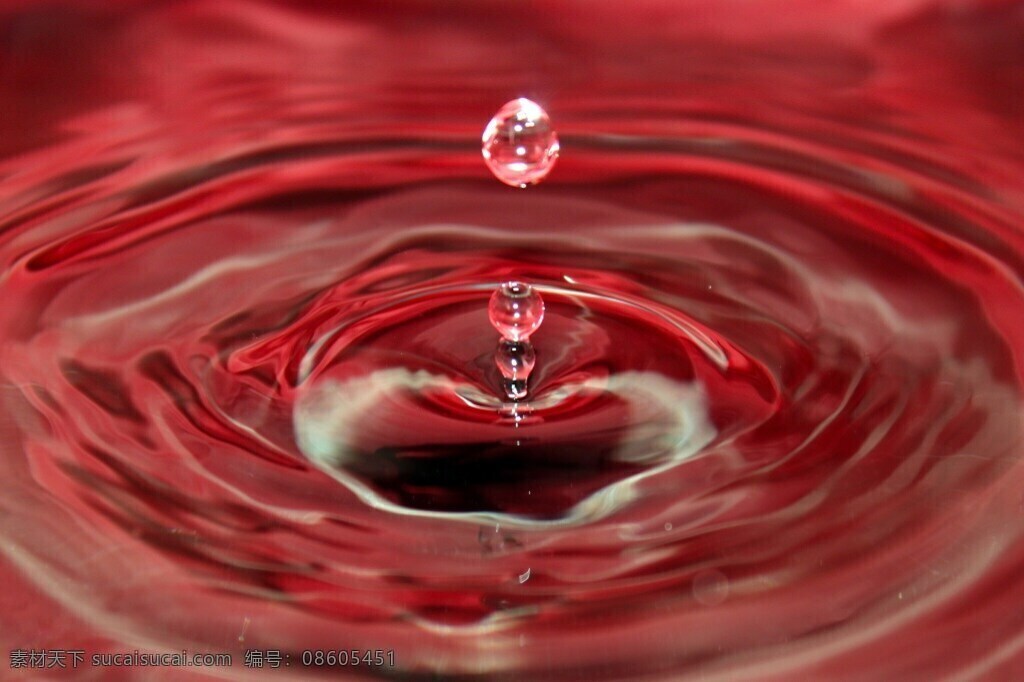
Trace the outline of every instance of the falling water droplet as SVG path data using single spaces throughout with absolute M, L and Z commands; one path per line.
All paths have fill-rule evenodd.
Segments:
M 520 98 L 504 104 L 486 126 L 482 138 L 482 152 L 485 162 L 494 175 L 505 184 L 522 188 L 541 181 L 549 174 L 557 159 L 559 151 L 558 138 L 544 109 L 531 100 Z
M 488 308 L 490 322 L 503 338 L 510 341 L 528 341 L 530 336 L 538 329 L 543 321 L 545 309 L 541 296 L 529 285 L 521 282 L 511 281 L 504 284 L 491 296 Z

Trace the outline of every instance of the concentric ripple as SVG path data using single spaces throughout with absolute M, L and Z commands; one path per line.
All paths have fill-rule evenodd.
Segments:
M 136 5 L 115 14 L 91 7 L 3 11 L 12 54 L 0 90 L 18 116 L 0 122 L 0 291 L 0 433 L 6 488 L 0 503 L 0 577 L 33 599 L 3 636 L 6 647 L 231 651 L 236 666 L 215 673 L 245 679 L 244 650 L 280 650 L 295 663 L 285 676 L 319 672 L 297 666 L 302 650 L 394 649 L 396 668 L 318 671 L 357 679 L 572 680 L 679 679 L 1012 679 L 1024 666 L 1024 540 L 1021 396 L 1024 379 L 1024 165 L 1020 103 L 1024 18 L 1013 4 L 906 2 L 867 13 L 858 3 L 802 3 L 774 4 L 653 3 L 638 9 L 600 2 L 569 22 L 569 4 L 538 10 L 561 29 L 542 33 L 531 18 L 473 4 L 440 24 L 427 6 L 411 2 L 402 12 L 251 4 Z M 499 185 L 479 162 L 479 127 L 501 101 L 539 87 L 562 141 L 558 172 L 527 192 Z M 528 401 L 514 409 L 504 401 L 486 306 L 493 289 L 510 278 L 529 282 L 545 295 Z M 39 634 L 55 618 L 69 624 L 49 641 Z M 50 46 L 64 36 L 79 70 Z M 14 95 L 32 73 L 34 99 Z M 76 82 L 75 97 L 45 97 Z

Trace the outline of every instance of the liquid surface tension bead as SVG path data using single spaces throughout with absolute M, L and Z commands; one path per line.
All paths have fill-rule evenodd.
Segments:
M 495 354 L 495 363 L 505 380 L 525 380 L 533 370 L 536 360 L 536 356 L 532 345 L 527 342 L 503 340 L 499 344 L 498 349 Z
M 520 98 L 503 105 L 485 127 L 482 138 L 482 154 L 487 166 L 498 179 L 508 185 L 524 188 L 540 181 L 548 175 L 556 162 L 559 152 L 558 138 L 544 109 L 531 100 Z
M 492 294 L 488 307 L 489 320 L 501 336 L 494 357 L 495 364 L 502 376 L 502 387 L 507 398 L 513 401 L 519 401 L 525 398 L 528 392 L 527 381 L 536 363 L 535 351 L 528 338 L 540 327 L 544 317 L 544 304 L 540 294 L 529 285 L 521 282 L 511 281 L 503 284 Z
M 489 302 L 488 311 L 490 322 L 503 338 L 512 341 L 527 341 L 540 326 L 544 317 L 544 304 L 540 294 L 527 284 L 513 281 L 504 284 L 492 294 Z

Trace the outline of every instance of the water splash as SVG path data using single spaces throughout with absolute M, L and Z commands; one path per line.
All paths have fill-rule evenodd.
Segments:
M 527 381 L 536 363 L 536 353 L 528 338 L 539 328 L 543 321 L 545 308 L 540 294 L 527 284 L 515 281 L 503 283 L 492 295 L 488 307 L 488 313 L 491 324 L 502 336 L 495 354 L 495 364 L 502 374 L 504 391 L 510 400 L 517 401 L 524 399 L 527 394 Z

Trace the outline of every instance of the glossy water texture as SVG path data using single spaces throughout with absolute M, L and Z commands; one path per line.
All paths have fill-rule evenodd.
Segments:
M 1022 679 L 1024 668 L 1024 471 L 1021 414 L 1024 358 L 1024 15 L 1018 2 L 747 1 L 487 3 L 261 3 L 231 2 L 0 4 L 0 401 L 0 615 L 0 648 L 233 652 L 236 666 L 217 675 L 248 680 L 244 650 L 280 650 L 293 664 L 266 677 L 469 681 Z M 522 95 L 545 104 L 563 144 L 557 172 L 522 192 L 500 184 L 480 158 L 480 131 L 497 104 Z M 513 279 L 530 283 L 546 303 L 525 400 L 506 399 L 487 305 L 494 289 Z M 304 649 L 394 649 L 395 669 L 314 670 L 300 665 Z M 151 670 L 116 669 L 104 679 L 204 679 L 202 669 L 154 677 Z

